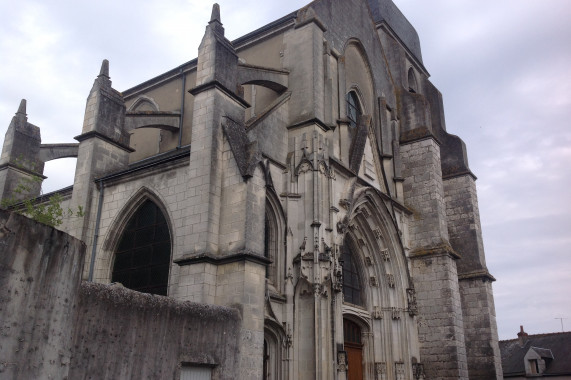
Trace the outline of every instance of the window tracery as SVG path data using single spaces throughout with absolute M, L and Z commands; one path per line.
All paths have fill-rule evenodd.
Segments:
M 168 279 L 170 264 L 171 243 L 168 225 L 163 214 L 156 204 L 147 199 L 139 208 L 130 219 L 123 232 L 116 250 L 112 274 L 112 282 L 118 282 L 128 288 L 141 292 L 167 296 Z

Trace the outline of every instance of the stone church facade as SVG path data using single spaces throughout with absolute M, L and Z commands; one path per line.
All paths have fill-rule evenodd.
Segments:
M 84 209 L 85 217 L 67 219 L 61 228 L 88 245 L 83 279 L 101 283 L 118 282 L 131 289 L 197 303 L 234 307 L 241 312 L 237 379 L 293 379 L 500 379 L 502 375 L 492 290 L 492 277 L 485 262 L 474 175 L 468 167 L 466 148 L 462 140 L 446 131 L 441 93 L 429 82 L 416 31 L 390 0 L 319 0 L 234 41 L 226 40 L 219 9 L 215 4 L 196 59 L 120 93 L 111 86 L 109 63 L 105 60 L 88 96 L 83 127 L 73 144 L 41 144 L 39 128 L 28 122 L 24 100 L 6 133 L 0 164 L 0 190 L 5 197 L 26 177 L 41 176 L 45 161 L 63 157 L 78 157 L 73 187 L 61 190 L 65 206 Z

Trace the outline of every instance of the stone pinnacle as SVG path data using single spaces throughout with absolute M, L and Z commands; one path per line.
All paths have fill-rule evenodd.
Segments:
M 220 8 L 219 4 L 218 3 L 214 3 L 212 9 L 212 11 L 210 23 L 215 22 L 221 23 Z
M 22 99 L 19 106 L 18 111 L 17 110 L 16 114 L 21 114 L 25 116 L 26 114 L 26 103 L 27 105 L 26 99 Z
M 103 59 L 101 67 L 99 77 L 104 76 L 108 78 L 109 78 L 109 62 L 107 59 Z

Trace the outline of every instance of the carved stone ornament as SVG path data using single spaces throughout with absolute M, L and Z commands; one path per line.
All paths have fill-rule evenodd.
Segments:
M 360 208 L 359 210 L 361 214 L 365 218 L 369 218 L 370 216 L 370 215 L 369 211 L 365 208 Z
M 408 288 L 407 291 L 408 310 L 410 316 L 414 316 L 418 315 L 418 308 L 416 298 L 415 289 L 413 288 Z
M 309 160 L 305 159 L 303 159 L 298 166 L 295 171 L 295 174 L 296 176 L 309 171 L 312 170 L 313 170 L 313 166 L 311 162 Z
M 344 198 L 339 200 L 339 205 L 343 208 L 347 210 L 350 208 L 351 204 L 351 203 L 348 199 Z
M 402 362 L 395 362 L 395 367 L 396 379 L 399 380 L 404 380 L 405 372 L 404 363 Z
M 371 258 L 368 256 L 365 257 L 365 262 L 367 266 L 371 266 L 373 265 L 372 262 Z
M 292 346 L 293 340 L 292 332 L 291 331 L 291 327 L 288 322 L 287 327 L 287 332 L 285 335 L 282 339 L 282 343 L 284 347 L 288 349 Z
M 382 319 L 382 312 L 380 307 L 378 306 L 374 306 L 373 309 L 372 313 L 372 317 L 375 319 Z
M 371 276 L 370 279 L 370 285 L 374 287 L 377 287 L 378 286 L 378 282 L 376 277 L 375 276 Z
M 392 307 L 391 310 L 392 319 L 395 320 L 399 320 L 400 318 L 400 310 L 398 308 L 394 307 Z
M 386 363 L 384 362 L 376 362 L 375 365 L 375 380 L 386 380 L 386 374 L 387 370 Z
M 375 228 L 373 232 L 374 232 L 375 236 L 377 239 L 381 239 L 382 237 L 382 233 L 380 229 L 380 228 L 376 227 L 378 228 Z
M 395 288 L 395 278 L 393 274 L 388 274 L 386 275 L 387 279 L 387 283 L 390 288 Z
M 338 371 L 341 372 L 346 372 L 348 368 L 347 355 L 346 351 L 338 351 L 337 356 Z
M 292 269 L 293 268 L 289 267 L 287 273 L 286 277 L 285 278 L 287 282 L 288 280 L 292 282 L 293 283 L 294 276 L 292 272 Z
M 416 380 L 424 380 L 425 378 L 424 369 L 424 365 L 421 363 L 412 363 L 412 370 L 413 378 Z
M 343 220 L 338 222 L 336 226 L 337 228 L 337 232 L 340 234 L 344 234 L 346 231 L 348 226 L 346 221 L 345 219 Z
M 381 255 L 384 261 L 386 262 L 390 261 L 390 257 L 389 254 L 388 249 L 382 249 L 381 251 Z

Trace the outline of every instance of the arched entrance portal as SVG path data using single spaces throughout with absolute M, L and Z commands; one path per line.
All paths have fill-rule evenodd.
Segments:
M 354 322 L 345 318 L 343 321 L 344 335 L 344 346 L 347 353 L 348 369 L 347 376 L 347 380 L 363 380 L 363 345 L 361 339 L 361 328 Z

